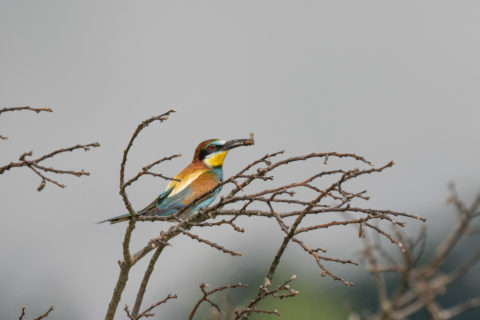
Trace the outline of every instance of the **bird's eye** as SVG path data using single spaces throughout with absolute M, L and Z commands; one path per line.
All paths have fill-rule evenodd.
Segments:
M 211 145 L 207 148 L 211 151 L 212 151 L 216 149 L 216 146 L 215 145 Z

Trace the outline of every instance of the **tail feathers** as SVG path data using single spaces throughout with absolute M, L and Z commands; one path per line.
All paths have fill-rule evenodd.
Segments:
M 149 205 L 143 209 L 137 212 L 137 215 L 167 215 L 172 213 L 177 210 L 168 210 L 172 208 L 160 209 L 157 206 L 165 200 L 170 194 L 175 187 L 171 187 L 163 192 Z M 130 220 L 131 215 L 129 213 L 114 217 L 98 222 L 98 224 L 106 222 L 110 222 L 112 224 L 116 223 Z
M 125 214 L 114 217 L 104 220 L 97 222 L 98 224 L 106 222 L 110 222 L 112 224 L 120 222 L 127 221 L 130 219 L 131 215 L 128 213 L 129 214 Z

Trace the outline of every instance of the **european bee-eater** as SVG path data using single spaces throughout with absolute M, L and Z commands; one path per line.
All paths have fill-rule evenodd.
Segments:
M 253 144 L 253 140 L 249 139 L 239 139 L 227 141 L 216 139 L 210 139 L 199 144 L 196 149 L 194 155 L 193 160 L 190 164 L 174 177 L 163 192 L 149 205 L 136 214 L 143 216 L 168 216 L 187 206 L 194 200 L 200 196 L 210 191 L 223 181 L 223 162 L 229 150 L 244 145 L 249 145 Z M 201 209 L 206 207 L 215 199 L 221 188 L 217 188 L 214 192 L 202 199 L 196 204 L 186 210 L 181 214 L 186 216 L 194 213 Z M 130 213 L 104 220 L 98 223 L 108 222 L 115 223 L 131 219 Z

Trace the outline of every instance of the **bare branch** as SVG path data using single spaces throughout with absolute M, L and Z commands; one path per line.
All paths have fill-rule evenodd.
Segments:
M 472 309 L 480 307 L 480 297 L 476 297 L 468 300 L 453 307 L 446 310 L 442 311 L 442 319 L 450 319 L 468 311 Z
M 222 313 L 222 311 L 218 305 L 210 300 L 209 296 L 218 292 L 225 291 L 223 290 L 241 287 L 246 288 L 248 285 L 240 283 L 235 284 L 231 285 L 226 285 L 222 287 L 217 288 L 210 291 L 205 290 L 210 286 L 208 284 L 204 283 L 203 282 L 200 286 L 200 290 L 202 291 L 203 295 L 201 299 L 196 303 L 191 312 L 189 318 L 189 320 L 193 320 L 194 317 L 200 305 L 205 301 L 207 302 L 213 307 L 218 311 L 216 312 Z
M 155 161 L 148 165 L 142 168 L 142 171 L 141 171 L 134 177 L 128 180 L 124 185 L 124 187 L 126 187 L 130 185 L 139 179 L 141 176 L 146 175 L 151 175 L 165 179 L 170 181 L 175 179 L 167 177 L 161 174 L 148 171 L 153 167 L 161 163 L 181 156 L 180 154 L 176 154 L 169 157 L 165 157 L 156 161 Z
M 49 107 L 39 108 L 34 108 L 27 106 L 23 106 L 25 107 L 16 107 L 4 108 L 0 109 L 0 115 L 5 112 L 18 111 L 28 110 L 29 111 L 33 111 L 37 113 L 44 112 L 52 112 L 52 111 Z M 9 138 L 1 135 L 0 135 L 0 140 L 6 140 Z
M 123 156 L 120 168 L 120 193 L 127 209 L 130 214 L 134 217 L 137 215 L 131 204 L 125 191 L 125 189 L 128 185 L 124 181 L 125 170 L 125 166 L 127 161 L 128 154 L 132 146 L 134 141 L 142 130 L 155 121 L 159 121 L 162 122 L 168 119 L 168 116 L 176 110 L 170 110 L 158 116 L 154 116 L 144 121 L 138 125 L 131 138 L 126 148 L 123 153 Z M 173 156 L 169 158 L 176 157 Z
M 324 261 L 356 265 L 354 261 L 327 255 L 325 249 L 308 246 L 297 237 L 301 234 L 336 226 L 359 225 L 365 234 L 365 227 L 374 230 L 383 236 L 400 244 L 393 236 L 371 224 L 370 222 L 384 220 L 395 226 L 404 226 L 404 222 L 396 220 L 400 217 L 421 220 L 425 219 L 409 213 L 360 207 L 351 205 L 355 200 L 368 201 L 369 197 L 366 190 L 350 190 L 348 182 L 367 174 L 378 173 L 392 166 L 393 162 L 377 167 L 363 157 L 350 153 L 325 152 L 282 158 L 283 151 L 267 154 L 250 163 L 234 175 L 220 183 L 213 189 L 199 196 L 177 212 L 166 217 L 137 215 L 129 201 L 125 189 L 136 182 L 144 175 L 153 175 L 169 180 L 173 179 L 161 173 L 151 173 L 152 167 L 165 161 L 175 159 L 178 155 L 162 158 L 146 166 L 131 179 L 126 180 L 124 174 L 128 154 L 140 132 L 152 122 L 157 120 L 161 122 L 166 120 L 172 111 L 153 117 L 141 123 L 134 132 L 124 152 L 120 169 L 120 193 L 127 209 L 131 216 L 123 242 L 123 259 L 120 263 L 120 273 L 106 317 L 107 320 L 112 320 L 128 278 L 131 268 L 153 250 L 155 251 L 151 258 L 139 288 L 131 316 L 135 318 L 139 312 L 147 286 L 155 265 L 164 249 L 172 239 L 182 234 L 225 253 L 237 256 L 242 254 L 226 248 L 217 243 L 204 239 L 190 231 L 194 227 L 212 227 L 224 225 L 230 225 L 235 232 L 245 231 L 235 223 L 238 217 L 253 217 L 274 218 L 285 235 L 271 263 L 264 283 L 257 294 L 245 308 L 237 310 L 237 319 L 247 317 L 252 313 L 266 313 L 279 315 L 278 310 L 271 311 L 257 308 L 257 302 L 268 296 L 281 299 L 298 294 L 287 285 L 293 278 L 273 290 L 268 289 L 286 248 L 291 241 L 299 245 L 305 252 L 313 257 L 320 268 L 322 277 L 327 275 L 348 285 L 352 283 L 336 275 L 325 267 Z M 130 252 L 130 237 L 137 221 L 166 221 L 173 223 L 157 237 L 153 238 L 140 249 Z M 276 178 L 273 173 L 282 167 L 300 165 L 305 161 L 317 161 L 320 160 L 320 169 L 307 177 L 269 188 L 261 187 L 267 182 L 274 182 Z M 223 187 L 230 189 L 217 201 L 208 207 L 194 212 L 191 208 Z M 339 214 L 356 216 L 342 221 L 338 219 L 315 225 L 303 225 L 309 216 L 321 214 L 326 217 L 335 217 Z M 348 159 L 354 161 L 361 167 L 324 169 L 329 159 Z M 206 301 L 211 304 L 205 287 L 201 287 L 204 296 L 199 303 Z M 296 197 L 297 191 L 308 191 L 308 196 Z M 229 218 L 214 220 L 219 216 L 230 216 Z M 252 191 L 254 182 L 259 190 Z M 198 304 L 194 309 L 193 316 L 198 308 Z M 278 206 L 282 208 L 281 212 L 277 211 Z M 290 217 L 294 222 L 287 221 Z M 252 138 L 249 144 L 254 143 Z
M 480 250 L 476 250 L 464 263 L 457 264 L 455 268 L 447 274 L 441 272 L 447 257 L 462 237 L 467 236 L 469 227 L 475 217 L 480 205 L 480 194 L 468 205 L 461 201 L 452 185 L 449 201 L 456 209 L 457 225 L 453 225 L 450 234 L 439 244 L 433 257 L 422 266 L 416 266 L 424 250 L 426 236 L 425 229 L 421 230 L 419 236 L 414 240 L 408 237 L 393 225 L 394 236 L 372 225 L 367 226 L 399 247 L 402 253 L 402 261 L 397 261 L 387 251 L 383 249 L 379 241 L 376 247 L 371 246 L 368 241 L 364 253 L 369 262 L 368 270 L 373 273 L 376 279 L 380 303 L 380 309 L 367 319 L 404 319 L 423 309 L 427 311 L 431 319 L 440 320 L 451 319 L 458 315 L 474 308 L 480 307 L 480 297 L 470 299 L 453 307 L 447 308 L 442 307 L 436 300 L 438 295 L 446 293 L 447 286 L 468 272 L 480 259 Z M 389 293 L 383 279 L 382 272 L 394 272 L 400 276 L 400 281 L 393 293 Z M 381 265 L 377 260 L 382 259 L 391 264 Z
M 27 110 L 32 111 L 37 113 L 44 112 L 52 112 L 52 109 L 48 107 L 38 108 L 33 108 L 28 106 L 25 106 L 21 107 L 14 107 L 4 108 L 0 109 L 0 114 L 5 112 L 16 111 L 20 111 Z
M 33 151 L 26 152 L 19 156 L 19 162 L 11 162 L 8 164 L 0 167 L 0 175 L 13 168 L 27 167 L 42 179 L 37 189 L 39 191 L 43 190 L 47 182 L 51 183 L 61 188 L 66 186 L 53 179 L 46 176 L 46 173 L 62 174 L 73 175 L 79 177 L 85 175 L 89 175 L 89 173 L 83 170 L 79 171 L 69 170 L 63 170 L 50 167 L 46 167 L 40 164 L 40 162 L 53 157 L 59 154 L 73 151 L 78 149 L 82 149 L 86 151 L 93 147 L 98 147 L 101 145 L 97 142 L 84 145 L 78 144 L 74 146 L 66 148 L 60 148 L 33 160 L 27 159 L 33 155 Z M 24 107 L 16 107 L 0 109 L 0 113 L 11 111 L 19 111 L 26 110 L 33 111 L 37 113 L 42 112 L 53 112 L 49 107 L 41 108 L 34 108 L 26 106 Z M 2 140 L 8 139 L 6 137 L 0 136 Z
M 155 308 L 171 299 L 176 299 L 178 295 L 174 294 L 169 294 L 167 297 L 153 304 L 142 312 L 137 316 L 130 314 L 129 310 L 127 305 L 125 305 L 124 310 L 125 311 L 128 318 L 132 320 L 138 320 L 142 318 L 152 317 L 155 316 L 155 313 L 150 312 Z
M 129 200 L 126 192 L 126 188 L 129 184 L 125 183 L 125 167 L 127 160 L 128 154 L 132 146 L 134 141 L 141 131 L 154 121 L 158 121 L 162 122 L 168 119 L 168 116 L 175 110 L 170 110 L 163 114 L 149 118 L 138 125 L 131 138 L 124 152 L 120 168 L 120 179 L 119 192 L 124 202 L 126 208 L 132 217 L 128 223 L 123 242 L 123 260 L 119 261 L 120 271 L 115 288 L 106 313 L 105 320 L 113 320 L 116 311 L 127 282 L 129 273 L 131 268 L 138 260 L 131 256 L 130 251 L 130 245 L 131 235 L 135 227 L 136 219 L 136 213 Z M 160 163 L 167 160 L 172 159 L 177 156 L 173 156 L 164 158 L 154 162 L 146 166 L 147 170 Z M 141 296 L 137 296 L 138 303 L 136 303 L 134 308 L 135 314 L 138 312 L 141 302 L 143 299 L 143 293 L 139 294 Z M 133 180 L 130 184 L 138 179 L 142 175 L 137 175 L 137 178 Z M 145 290 L 146 285 L 141 286 L 140 290 Z M 149 274 L 146 278 L 148 283 Z
M 35 320 L 40 320 L 45 318 L 48 317 L 49 313 L 55 309 L 54 306 L 51 306 L 45 313 L 34 319 Z
M 162 246 L 158 248 L 157 249 L 152 256 L 141 283 L 140 287 L 138 291 L 133 310 L 132 312 L 134 316 L 137 316 L 139 312 L 143 299 L 146 289 L 148 283 L 150 279 L 150 277 L 154 269 L 155 264 L 159 257 L 165 246 Z
M 255 297 L 250 301 L 249 305 L 244 308 L 240 308 L 235 311 L 235 316 L 234 320 L 245 319 L 252 313 L 258 313 L 273 314 L 278 316 L 282 315 L 276 310 L 272 310 L 272 311 L 261 309 L 256 308 L 256 305 L 265 298 L 270 296 L 274 298 L 281 299 L 289 298 L 295 296 L 300 293 L 290 287 L 289 283 L 297 277 L 294 275 L 289 279 L 282 284 L 278 286 L 272 290 L 268 290 L 271 285 L 271 281 L 267 278 L 264 279 L 264 283 L 260 287 L 260 289 L 256 297 Z
M 234 256 L 240 256 L 243 255 L 239 252 L 234 251 L 227 249 L 224 247 L 208 240 L 202 238 L 187 231 L 182 228 L 179 229 L 182 233 L 199 242 L 204 243 L 216 249 L 225 253 L 228 253 Z
M 21 314 L 20 315 L 19 320 L 22 320 L 25 315 L 25 311 L 27 307 L 28 306 L 23 306 L 21 310 Z
M 37 190 L 40 191 L 44 188 L 47 182 L 54 184 L 63 189 L 66 186 L 45 175 L 46 173 L 63 174 L 72 175 L 77 177 L 88 176 L 90 173 L 83 170 L 80 171 L 56 169 L 51 167 L 45 167 L 39 163 L 60 154 L 81 149 L 88 151 L 92 148 L 101 146 L 98 142 L 88 144 L 84 145 L 78 144 L 74 146 L 66 148 L 61 148 L 32 160 L 26 158 L 33 155 L 33 151 L 26 152 L 19 156 L 19 162 L 12 162 L 4 166 L 0 167 L 0 175 L 13 168 L 26 167 L 33 171 L 37 175 L 41 178 L 41 182 Z
M 35 320 L 40 320 L 46 318 L 47 318 L 50 313 L 51 312 L 55 309 L 54 306 L 51 306 L 47 311 L 34 319 Z M 24 317 L 26 313 L 25 314 L 25 310 L 28 308 L 26 305 L 22 307 L 20 317 L 19 315 L 19 320 L 23 320 Z

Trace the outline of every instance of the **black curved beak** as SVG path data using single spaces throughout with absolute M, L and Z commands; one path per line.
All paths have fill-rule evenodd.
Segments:
M 235 140 L 230 140 L 226 142 L 222 149 L 226 150 L 226 151 L 237 147 L 244 146 L 252 145 L 254 144 L 254 140 L 252 139 L 233 139 Z

